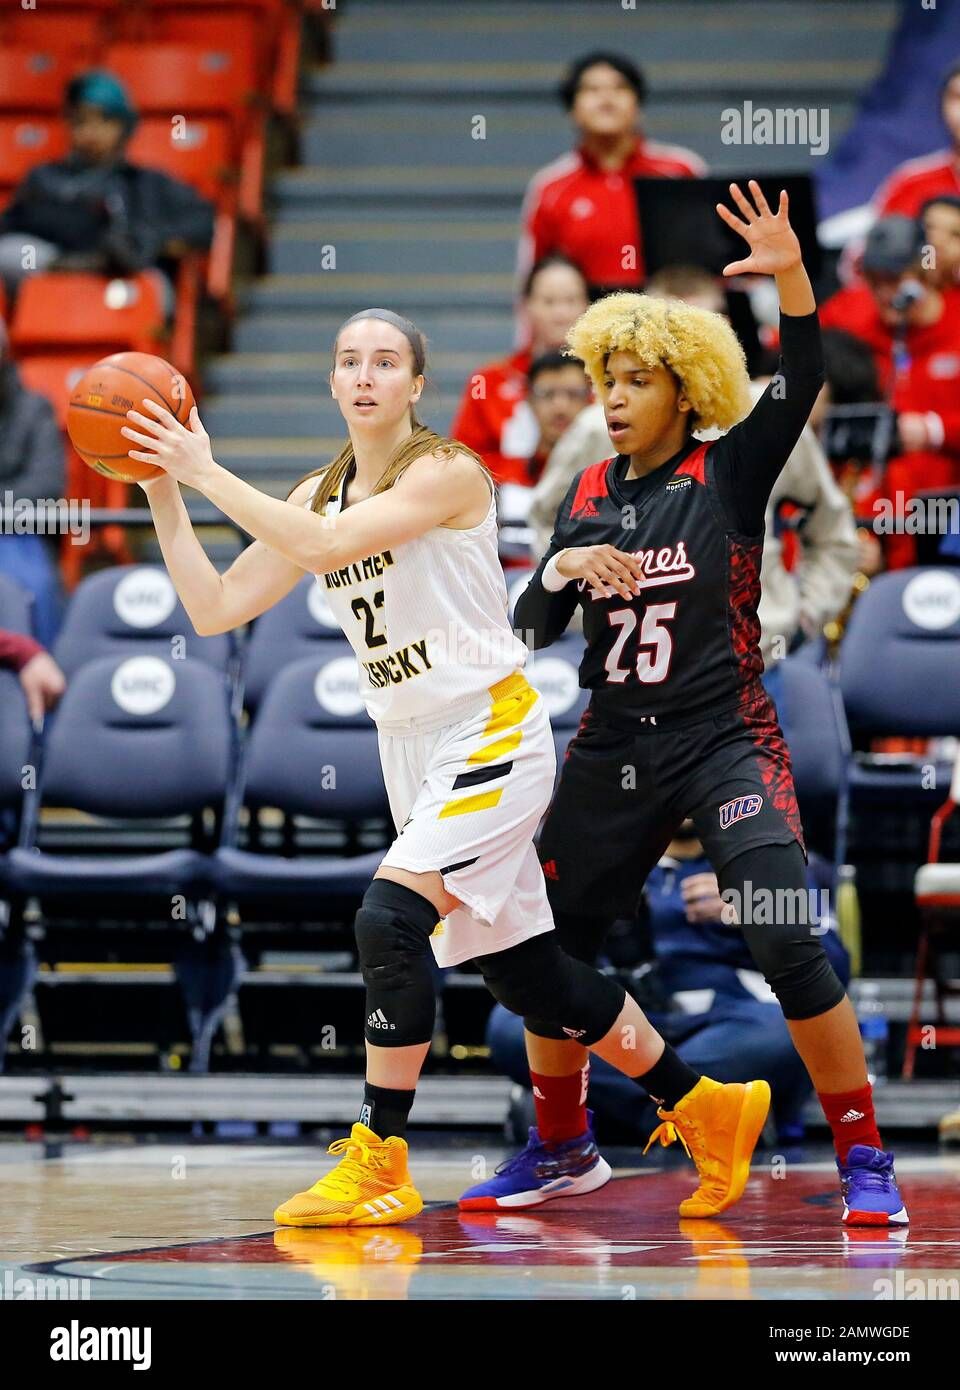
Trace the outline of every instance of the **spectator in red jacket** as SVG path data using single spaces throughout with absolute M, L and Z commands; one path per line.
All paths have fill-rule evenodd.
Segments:
M 64 674 L 53 659 L 38 642 L 27 636 L 0 628 L 0 667 L 14 670 L 18 675 L 25 694 L 31 720 L 38 721 L 46 711 L 54 706 L 67 688 Z
M 707 171 L 702 159 L 688 149 L 654 143 L 643 137 L 641 115 L 647 88 L 642 70 L 621 55 L 595 52 L 575 61 L 560 86 L 560 96 L 581 139 L 577 148 L 538 171 L 527 187 L 522 214 L 523 227 L 518 256 L 518 278 L 522 280 L 534 263 L 550 253 L 562 253 L 579 265 L 594 291 L 641 288 L 646 278 L 633 179 L 640 177 L 683 178 L 701 176 Z
M 960 196 L 940 195 L 925 203 L 919 214 L 926 244 L 933 249 L 934 256 L 925 258 L 925 280 L 939 289 L 955 288 L 960 286 Z
M 938 289 L 924 280 L 922 271 L 923 235 L 919 223 L 907 217 L 889 217 L 876 222 L 867 239 L 862 264 L 864 283 L 839 291 L 819 311 L 823 328 L 839 328 L 866 342 L 873 352 L 881 387 L 897 414 L 897 429 L 903 451 L 887 464 L 879 495 L 897 502 L 900 493 L 904 503 L 921 489 L 948 486 L 960 481 L 960 289 Z M 891 569 L 913 563 L 915 555 L 913 536 L 896 534 L 887 537 L 887 561 Z
M 481 366 L 468 381 L 450 434 L 479 453 L 498 482 L 530 487 L 537 481 L 530 473 L 530 461 L 536 451 L 541 432 L 527 399 L 529 369 L 533 359 L 561 347 L 572 324 L 589 306 L 587 283 L 577 266 L 561 255 L 552 255 L 537 263 L 528 274 L 523 293 L 526 319 L 530 336 L 529 345 L 508 357 Z
M 952 64 L 944 79 L 941 90 L 941 109 L 944 123 L 951 138 L 951 146 L 927 155 L 906 161 L 893 170 L 874 196 L 874 207 L 879 217 L 895 214 L 916 218 L 925 202 L 940 194 L 960 195 L 960 59 Z

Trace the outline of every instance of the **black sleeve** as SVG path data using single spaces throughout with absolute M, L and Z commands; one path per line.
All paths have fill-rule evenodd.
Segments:
M 710 450 L 718 492 L 734 530 L 747 535 L 758 535 L 763 529 L 765 510 L 774 484 L 797 443 L 824 380 L 822 351 L 818 314 L 814 312 L 805 316 L 780 315 L 781 353 L 777 371 L 749 416 L 712 445 Z
M 578 604 L 579 592 L 577 583 L 572 580 L 562 589 L 556 592 L 547 591 L 540 581 L 545 566 L 554 555 L 568 546 L 564 533 L 581 474 L 577 473 L 558 511 L 549 547 L 528 585 L 517 602 L 514 615 L 514 629 L 527 646 L 535 651 L 548 646 L 564 633 Z

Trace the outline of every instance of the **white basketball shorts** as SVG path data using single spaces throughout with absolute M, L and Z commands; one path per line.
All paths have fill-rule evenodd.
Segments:
M 438 964 L 445 967 L 503 949 L 554 928 L 533 836 L 551 798 L 556 772 L 555 748 L 544 700 L 519 671 L 489 688 L 489 701 L 456 722 L 424 732 L 377 731 L 389 806 L 399 833 L 381 863 L 415 872 L 440 871 L 446 890 L 463 904 L 438 924 L 431 941 Z

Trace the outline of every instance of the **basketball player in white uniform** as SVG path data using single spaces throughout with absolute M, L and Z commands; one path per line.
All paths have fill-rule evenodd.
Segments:
M 367 1078 L 359 1121 L 331 1150 L 341 1161 L 314 1185 L 279 1206 L 274 1220 L 292 1226 L 391 1224 L 417 1215 L 423 1206 L 407 1167 L 406 1124 L 434 1027 L 435 999 L 428 949 L 444 967 L 474 959 L 494 997 L 515 1013 L 548 1018 L 656 1095 L 679 1061 L 617 982 L 562 954 L 557 944 L 533 837 L 553 790 L 555 753 L 544 702 L 522 674 L 527 651 L 508 625 L 506 589 L 497 553 L 495 500 L 491 478 L 475 454 L 421 426 L 414 412 L 424 384 L 425 343 L 416 326 L 387 310 L 372 309 L 349 318 L 337 334 L 330 384 L 349 428 L 349 441 L 336 460 L 298 484 L 285 502 L 265 495 L 217 465 L 196 411 L 187 430 L 160 407 L 128 412 L 132 458 L 159 464 L 165 473 L 144 483 L 167 567 L 198 634 L 218 633 L 250 621 L 290 591 L 306 571 L 315 574 L 358 657 L 362 693 L 376 727 L 396 835 L 355 917 L 358 954 L 366 989 Z M 766 1082 L 742 1086 L 736 1141 L 747 1163 L 730 1164 L 733 1135 L 719 1134 L 714 1149 L 697 1142 L 694 1130 L 710 1132 L 712 1092 L 705 1091 L 689 1131 L 702 1183 L 685 1214 L 713 1215 L 739 1198 L 770 1099 Z M 181 481 L 199 490 L 257 539 L 220 577 L 193 532 L 178 488 Z M 640 574 L 633 557 L 602 545 L 589 560 L 588 583 L 613 586 L 628 599 Z M 565 1192 L 594 1190 L 611 1175 L 591 1140 L 556 1185 Z M 717 1171 L 736 1173 L 718 1188 Z

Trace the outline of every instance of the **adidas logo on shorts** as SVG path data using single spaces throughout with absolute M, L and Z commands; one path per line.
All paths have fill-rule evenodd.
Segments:
M 367 1021 L 368 1026 L 374 1029 L 389 1030 L 395 1031 L 396 1025 L 388 1021 L 382 1010 L 378 1008 L 368 1016 Z
M 573 1039 L 578 1039 L 584 1037 L 586 1030 L 584 1029 L 571 1029 L 563 1026 L 562 1030 L 566 1035 Z

